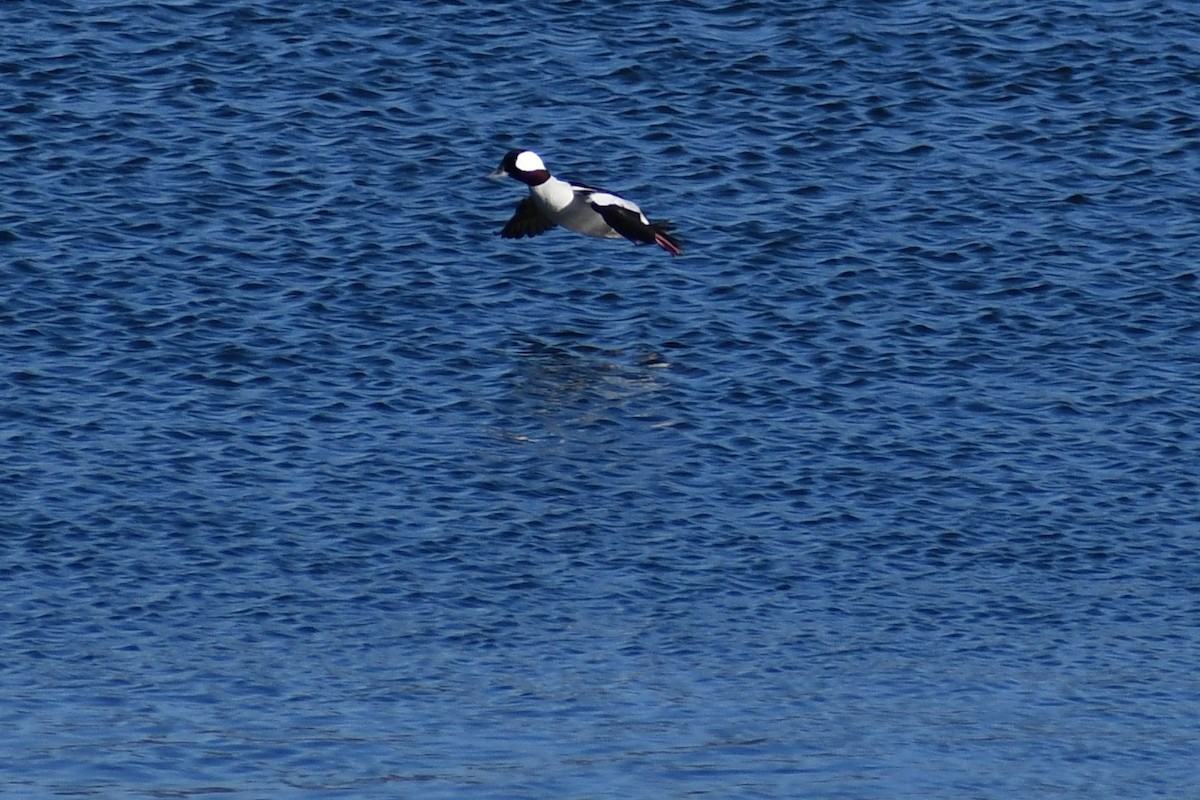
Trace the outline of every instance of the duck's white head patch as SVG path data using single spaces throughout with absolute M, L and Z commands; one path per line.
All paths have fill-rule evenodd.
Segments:
M 517 169 L 524 172 L 529 172 L 542 171 L 546 169 L 544 164 L 538 155 L 531 151 L 522 151 L 515 158 L 514 164 Z

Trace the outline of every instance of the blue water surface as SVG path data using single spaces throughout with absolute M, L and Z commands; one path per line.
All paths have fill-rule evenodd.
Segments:
M 1200 781 L 1200 194 L 1200 8 L 1189 2 L 715 2 L 302 2 L 20 0 L 0 5 L 0 791 L 5 798 L 553 798 L 557 800 L 726 798 L 1195 798 Z M 623 193 L 677 226 L 685 255 L 555 230 L 533 240 L 497 237 L 525 187 L 482 179 L 511 147 L 535 148 L 556 173 Z

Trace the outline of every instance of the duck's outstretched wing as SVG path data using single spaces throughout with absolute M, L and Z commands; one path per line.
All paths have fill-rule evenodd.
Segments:
M 500 237 L 512 239 L 537 236 L 555 227 L 555 223 L 545 217 L 537 208 L 532 197 L 527 197 L 518 203 L 515 213 L 500 232 Z

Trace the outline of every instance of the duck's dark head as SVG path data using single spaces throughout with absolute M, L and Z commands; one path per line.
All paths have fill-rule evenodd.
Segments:
M 497 179 L 505 177 L 511 177 L 530 186 L 536 186 L 548 180 L 550 175 L 543 162 L 536 153 L 526 150 L 512 150 L 506 154 L 497 169 L 488 175 L 489 178 Z

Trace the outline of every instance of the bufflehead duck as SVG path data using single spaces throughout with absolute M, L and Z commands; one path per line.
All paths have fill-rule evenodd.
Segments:
M 499 234 L 504 238 L 535 237 L 558 225 L 587 235 L 604 238 L 625 238 L 636 243 L 655 243 L 676 257 L 682 253 L 681 245 L 669 234 L 670 224 L 663 222 L 650 222 L 635 203 L 603 190 L 571 184 L 552 176 L 538 155 L 528 150 L 511 150 L 488 177 L 497 179 L 509 176 L 529 186 L 529 195 L 518 204 L 515 213 Z

